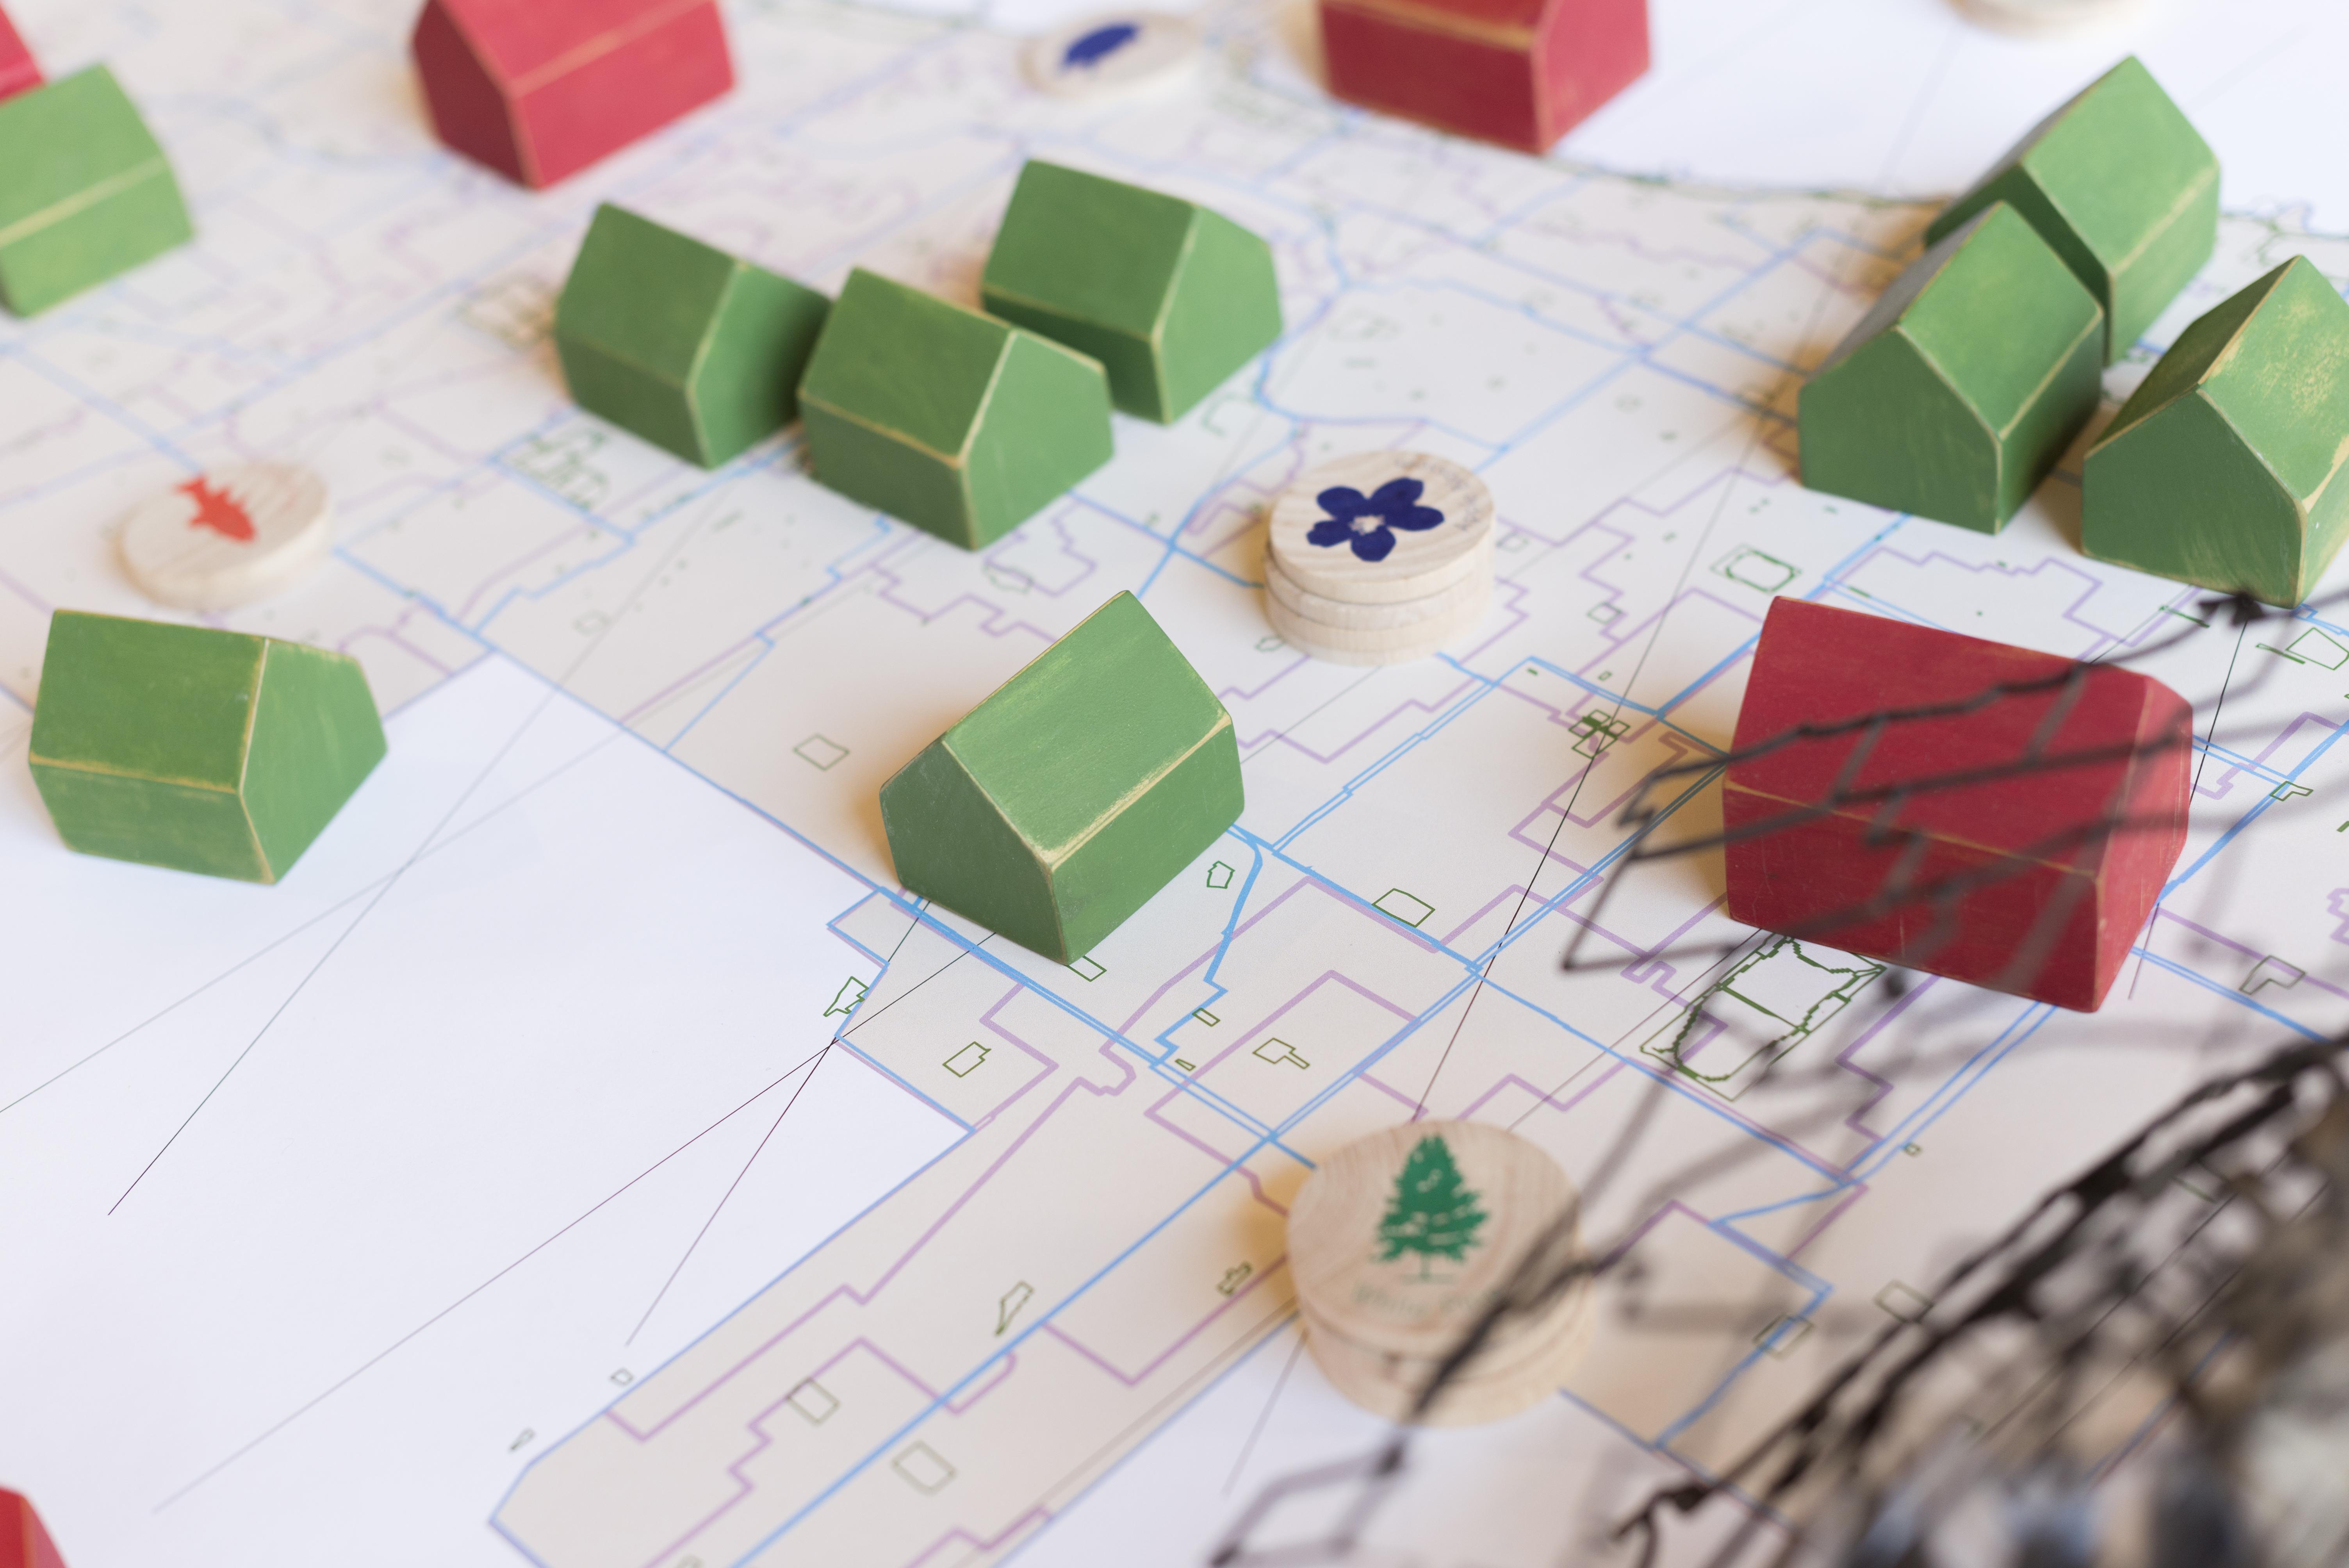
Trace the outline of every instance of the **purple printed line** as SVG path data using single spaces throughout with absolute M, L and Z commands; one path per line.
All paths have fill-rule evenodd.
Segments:
M 636 1429 L 615 1407 L 605 1416 L 639 1442 L 649 1442 L 838 1299 L 845 1298 L 859 1306 L 869 1305 L 895 1278 L 1019 1152 L 1061 1107 L 1080 1091 L 1099 1096 L 1102 1092 L 1089 1082 L 1076 1080 L 1061 1092 L 982 1171 L 977 1180 L 949 1204 L 866 1292 L 844 1284 L 836 1286 L 784 1327 L 764 1340 L 670 1414 L 647 1429 Z
M 2240 954 L 2256 960 L 2264 958 L 2267 954 L 2163 908 L 2156 915 L 2156 921 L 2166 920 L 2181 926 L 2214 943 L 2234 950 Z M 2148 938 L 2147 946 L 2152 945 Z
M 988 637 L 1001 639 L 1017 633 L 1026 633 L 1048 645 L 1058 640 L 1059 634 L 1043 629 L 1019 617 L 999 603 L 972 592 L 960 592 L 935 609 L 925 609 L 905 595 L 905 579 L 886 564 L 894 552 L 886 552 L 855 573 L 856 578 L 876 580 L 884 584 L 874 597 L 914 616 L 925 625 L 942 618 L 966 604 L 977 607 L 985 615 L 978 629 Z M 908 545 L 928 541 L 926 534 L 915 534 Z
M 1683 1006 L 1692 1005 L 1677 987 L 1677 966 L 1657 957 L 1627 965 L 1620 973 L 1623 979 L 1643 985 L 1670 1003 Z M 1708 901 L 1687 918 L 1644 949 L 1651 954 L 1669 951 L 1676 947 L 1697 926 L 1712 917 L 1726 904 L 1726 893 Z M 1622 938 L 1577 915 L 1568 915 L 1604 939 L 1629 946 Z
M 973 1123 L 974 1128 L 988 1124 L 1003 1109 L 1060 1068 L 1060 1064 L 1051 1057 L 1031 1046 L 997 1020 L 996 1014 L 1027 989 L 1024 985 L 1015 982 L 1007 992 L 981 1014 L 979 1021 L 982 1027 L 997 1035 L 1040 1065 L 1040 1071 L 988 1110 Z M 1123 1090 L 1122 1083 L 1118 1088 L 1107 1092 L 1113 1095 Z M 1130 1082 L 1133 1076 L 1129 1070 L 1126 1080 Z
M 1461 934 L 1469 930 L 1513 897 L 1526 898 L 1530 896 L 1530 891 L 1525 885 L 1512 882 L 1475 911 L 1464 922 L 1443 934 L 1440 939 L 1446 947 L 1453 946 Z M 1550 862 L 1567 864 L 1578 875 L 1588 869 L 1557 854 L 1551 854 Z
M 1539 851 L 1548 843 L 1548 834 L 1532 835 L 1526 830 L 1547 815 L 1563 814 L 1577 829 L 1598 828 L 1618 815 L 1622 805 L 1645 787 L 1651 769 L 1609 769 L 1609 759 L 1619 754 L 1627 754 L 1652 731 L 1656 740 L 1670 755 L 1661 766 L 1674 766 L 1689 758 L 1713 756 L 1713 750 L 1656 720 L 1638 727 L 1609 746 L 1586 769 L 1578 769 L 1510 830 L 1511 840 Z M 1556 805 L 1561 796 L 1573 797 L 1578 786 L 1587 788 L 1587 777 L 1611 770 L 1625 780 L 1614 795 L 1591 805 L 1586 815 Z
M 1644 244 L 1630 232 L 1592 231 L 1578 227 L 1557 229 L 1545 226 L 1537 213 L 1528 215 L 1520 226 L 1522 232 L 1565 241 L 1572 244 L 1619 246 L 1642 259 L 1659 263 L 1682 262 L 1748 274 L 1767 263 L 1768 248 L 1756 242 L 1754 255 L 1738 258 L 1677 247 L 1661 251 Z M 1554 199 L 1564 199 L 1575 187 L 1562 188 Z M 1856 292 L 1846 285 L 1846 292 Z
M 1000 640 L 1016 633 L 1028 634 L 1047 646 L 1059 639 L 1056 634 L 1011 615 L 999 605 L 974 593 L 960 593 L 934 611 L 927 611 L 885 589 L 874 597 L 910 614 L 925 625 L 942 619 L 967 603 L 986 613 L 977 630 L 985 635 Z M 876 563 L 870 574 L 898 581 Z
M 336 643 L 336 651 L 350 654 L 355 648 L 370 642 L 381 643 L 415 659 L 444 678 L 455 673 L 419 648 L 401 638 L 395 632 L 380 626 L 366 626 L 357 629 Z
M 617 717 L 617 722 L 624 727 L 632 727 L 638 717 L 657 708 L 761 640 L 754 636 L 745 636 L 730 645 Z
M 1420 1109 L 1419 1103 L 1413 1098 L 1396 1089 L 1365 1069 L 1356 1076 L 1358 1080 L 1387 1095 L 1408 1109 L 1416 1111 Z M 1459 1119 L 1465 1119 L 1468 1114 L 1464 1111 Z
M 1506 1075 L 1488 1090 L 1458 1113 L 1458 1119 L 1473 1119 L 1476 1112 L 1511 1085 L 1523 1088 L 1539 1103 L 1563 1114 L 1568 1112 L 1603 1088 L 1615 1077 L 1627 1069 L 1628 1064 L 1616 1062 L 1609 1066 L 1585 1088 L 1563 1102 L 1514 1073 Z
M 1122 1077 L 1114 1088 L 1104 1085 L 1100 1086 L 1100 1092 L 1106 1097 L 1121 1096 L 1139 1077 L 1138 1071 L 1131 1062 L 1119 1053 L 1113 1041 L 1104 1038 L 1095 1052 L 1121 1072 Z
M 754 1414 L 746 1424 L 757 1441 L 725 1470 L 737 1487 L 734 1494 L 645 1561 L 641 1568 L 659 1568 L 759 1490 L 758 1484 L 742 1472 L 775 1441 L 766 1427 L 806 1382 L 819 1378 L 860 1351 L 883 1364 L 927 1400 L 939 1401 L 940 1394 L 862 1335 L 847 1344 L 776 1400 Z M 958 1404 L 949 1400 L 943 1405 L 949 1414 L 959 1416 L 1008 1380 L 1017 1367 L 1016 1352 L 1004 1356 L 1002 1370 Z
M 837 1285 L 779 1332 L 765 1340 L 658 1423 L 640 1429 L 628 1421 L 616 1406 L 603 1416 L 640 1444 L 652 1440 L 842 1297 L 861 1307 L 877 1297 L 894 1278 L 1017 1153 L 1064 1103 L 1080 1091 L 1101 1096 L 1101 1089 L 1080 1078 L 1055 1099 L 865 1293 L 846 1284 Z M 738 1492 L 648 1561 L 645 1568 L 656 1568 L 757 1489 L 739 1472 L 772 1442 L 762 1426 L 800 1386 L 795 1381 L 782 1397 L 755 1413 L 746 1425 L 757 1439 L 727 1470 L 738 1481 Z M 860 1345 L 935 1400 L 939 1395 L 861 1336 L 821 1364 L 826 1367 L 837 1363 L 842 1355 Z M 981 1393 L 1002 1382 L 1000 1376 Z
M 1185 1142 L 1202 1151 L 1219 1165 L 1226 1167 L 1233 1165 L 1239 1157 L 1216 1149 L 1185 1129 L 1164 1119 L 1160 1110 L 1178 1097 L 1172 1094 L 1144 1109 L 1144 1119 L 1154 1123 Z
M 1285 1253 L 1271 1263 L 1143 1366 L 1141 1370 L 1130 1376 L 1049 1320 L 1041 1331 L 1051 1336 L 1130 1388 L 1137 1386 L 1194 1339 L 1257 1289 L 1287 1264 Z
M 1117 1026 L 1119 1035 L 1130 1035 L 1137 1025 L 1176 985 L 1192 974 L 1213 961 L 1217 954 L 1238 944 L 1239 940 L 1299 892 L 1319 886 L 1310 877 L 1299 876 L 1290 886 L 1268 902 L 1257 913 L 1237 925 L 1228 936 L 1219 940 L 1147 996 L 1142 1004 Z
M 452 613 L 451 619 L 471 630 L 475 607 L 485 595 L 492 593 L 535 561 L 572 543 L 601 534 L 617 543 L 628 536 L 592 521 L 564 529 L 542 544 L 487 573 L 470 595 Z
M 1835 1058 L 1835 1064 L 1857 1075 L 1875 1089 L 1868 1099 L 1845 1119 L 1844 1127 L 1874 1143 L 1884 1137 L 1862 1120 L 1887 1099 L 1894 1088 L 1892 1081 L 1858 1064 L 1857 1056 L 1937 983 L 1939 977 L 1928 975 L 1917 985 L 1897 1000 Z
M 1250 749 L 1276 741 L 1299 755 L 1323 765 L 1330 764 L 1398 720 L 1415 713 L 1432 719 L 1456 707 L 1461 693 L 1478 683 L 1465 675 L 1432 699 L 1411 698 L 1392 707 L 1325 755 L 1296 740 L 1288 731 L 1274 726 L 1263 734 L 1246 738 L 1242 743 Z M 1413 732 L 1424 727 L 1414 725 Z
M 2063 610 L 2060 617 L 2087 634 L 2088 641 L 2072 656 L 2084 659 L 2096 657 L 2123 642 L 2122 636 L 2095 624 L 2077 613 L 2108 583 L 2064 560 L 2051 556 L 2028 567 L 1964 561 L 1934 550 L 1914 556 L 1889 545 L 1880 545 L 1866 553 L 1840 580 L 1847 584 L 1857 581 L 1867 567 L 1880 559 L 1889 559 L 1918 572 L 1962 573 L 1977 577 L 1990 576 L 2011 582 L 2036 578 L 2052 572 L 2075 578 L 2084 585 Z
M 24 583 L 5 571 L 0 571 L 0 587 L 5 587 L 21 598 L 29 605 L 45 616 L 52 613 L 54 607 L 41 598 Z
M 870 1291 L 863 1295 L 844 1284 L 827 1294 L 819 1303 L 661 1422 L 641 1431 L 621 1417 L 616 1408 L 606 1411 L 605 1417 L 640 1443 L 652 1439 L 738 1373 L 844 1295 L 860 1307 L 879 1295 L 894 1275 L 1075 1091 L 1081 1089 L 1108 1099 L 1137 1080 L 1138 1073 L 1123 1062 L 1126 1076 L 1115 1089 L 1103 1089 L 1081 1079 L 1075 1080 L 1020 1136 Z M 767 1426 L 802 1385 L 796 1382 L 784 1394 L 753 1414 L 746 1424 L 755 1441 L 726 1469 L 736 1483 L 736 1493 L 666 1545 L 645 1566 L 658 1568 L 759 1489 L 743 1472 L 774 1442 Z M 959 1416 L 1009 1379 L 1016 1367 L 1016 1353 L 1006 1353 L 1001 1371 L 957 1401 L 947 1398 L 861 1334 L 823 1360 L 807 1377 L 820 1377 L 858 1350 L 875 1358 L 930 1401 L 941 1401 L 947 1414 Z M 1255 1286 L 1250 1284 L 1180 1337 L 1139 1376 L 1144 1377 L 1167 1357 L 1175 1353 Z M 1041 1055 L 994 1020 L 994 1014 L 1024 988 L 1017 985 L 982 1016 L 983 1023 L 1031 1055 Z M 1285 1213 L 1267 1199 L 1255 1171 L 1223 1161 L 1247 1181 L 1258 1201 Z M 1098 1362 L 1100 1358 L 1052 1326 L 1048 1317 L 1042 1328 Z M 1047 1075 L 1056 1064 L 1047 1061 Z M 1102 1362 L 1114 1376 L 1123 1376 Z
M 1288 1208 L 1268 1197 L 1257 1172 L 1242 1161 L 1249 1156 L 1245 1152 L 1237 1155 L 1216 1149 L 1191 1132 L 1160 1115 L 1160 1110 L 1174 1098 L 1170 1096 L 1144 1110 L 1144 1119 L 1203 1152 L 1219 1167 L 1240 1175 L 1249 1185 L 1257 1202 L 1286 1218 Z
M 1040 1505 L 1029 1509 L 996 1535 L 989 1537 L 979 1536 L 964 1527 L 957 1526 L 942 1533 L 933 1544 L 907 1562 L 906 1568 L 917 1568 L 957 1542 L 966 1542 L 972 1552 L 982 1553 L 997 1550 L 1032 1524 L 1049 1522 L 1055 1515 Z
M 1855 1181 L 1850 1184 L 1845 1196 L 1830 1207 L 1813 1227 L 1802 1234 L 1787 1250 L 1784 1255 L 1791 1262 L 1826 1233 L 1827 1229 L 1871 1190 L 1866 1181 Z
M 1263 1206 L 1286 1219 L 1288 1212 L 1288 1207 L 1271 1199 L 1264 1190 L 1261 1180 L 1251 1165 L 1241 1163 L 1234 1167 L 1249 1186 L 1256 1201 Z
M 1232 1045 L 1206 1060 L 1192 1076 L 1194 1081 L 1201 1080 L 1219 1065 L 1248 1047 L 1261 1037 L 1270 1038 L 1270 1032 L 1287 1014 L 1309 1001 L 1323 985 L 1332 983 L 1384 1009 L 1408 1024 L 1415 1016 L 1332 969 L 1322 972 L 1248 1030 L 1236 1037 Z M 1168 1099 L 1184 1092 L 1180 1085 L 1169 1090 Z
M 2211 784 L 2199 788 L 2196 792 L 2209 799 L 2220 799 L 2230 791 L 2234 780 L 2246 772 L 2270 765 L 2270 759 L 2305 726 L 2313 725 L 2329 731 L 2336 731 L 2340 727 L 2316 715 L 2304 712 L 2292 721 L 2251 759 L 2250 767 L 2230 763 Z M 2279 768 L 2274 770 L 2280 773 L 2286 770 Z
M 1636 1245 L 1674 1212 L 1684 1214 L 1710 1232 L 1714 1228 L 1704 1216 L 1677 1199 L 1668 1199 L 1632 1229 L 1608 1253 L 1597 1261 L 1596 1266 L 1601 1269 L 1610 1267 L 1626 1256 Z
M 1700 1055 L 1708 1046 L 1726 1037 L 1728 1032 L 1726 1024 L 1706 1014 L 1700 1014 L 1687 1036 L 1682 1037 L 1675 1054 L 1678 1062 L 1684 1066 Z M 1735 1075 L 1734 1068 L 1720 1077 L 1719 1082 Z
M 1659 634 L 1663 622 L 1678 610 L 1696 601 L 1710 603 L 1724 616 L 1744 621 L 1758 628 L 1761 619 L 1744 607 L 1718 597 L 1705 586 L 1692 586 L 1631 626 L 1623 627 L 1616 647 L 1605 650 L 1588 660 L 1576 671 L 1597 685 L 1601 682 L 1588 673 L 1594 669 L 1612 674 L 1612 664 L 1619 658 L 1623 645 L 1647 642 Z
M 2232 949 L 2257 963 L 2270 956 L 2164 908 L 2158 911 L 2156 919 L 2172 922 L 2209 941 Z M 2338 997 L 2349 1000 L 2349 992 L 2313 975 L 2302 970 L 2300 983 L 2311 984 Z M 2151 942 L 2148 936 L 2146 944 L 2149 949 Z

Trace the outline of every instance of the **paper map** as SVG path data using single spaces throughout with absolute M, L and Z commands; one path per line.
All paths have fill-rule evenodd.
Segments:
M 33 1495 L 75 1568 L 541 1564 L 564 1568 L 1200 1563 L 1261 1486 L 1377 1441 L 1301 1356 L 1282 1261 L 1284 1202 L 1326 1150 L 1418 1111 L 1512 1125 L 1581 1181 L 1637 1125 L 1587 1227 L 1631 1258 L 1602 1299 L 1595 1349 L 1559 1399 L 1518 1419 L 1426 1439 L 1361 1560 L 1473 1568 L 1607 1561 L 1611 1523 L 1660 1480 L 1723 1464 L 1982 1235 L 2230 1055 L 2349 1024 L 2349 803 L 2342 797 L 2349 623 L 2209 628 L 2145 666 L 2203 706 L 2192 842 L 2129 971 L 2101 1015 L 2066 1015 L 1728 926 L 1716 856 L 1659 862 L 1625 880 L 1585 940 L 1620 962 L 1568 975 L 1557 960 L 1627 840 L 1618 813 L 1647 771 L 1723 748 L 1769 598 L 1800 594 L 2083 657 L 2198 628 L 2199 591 L 2095 564 L 2077 552 L 2077 456 L 1996 539 L 1837 502 L 1793 481 L 1795 389 L 1897 269 L 1943 193 L 2122 46 L 1997 42 L 1930 0 L 1656 3 L 1659 71 L 1547 160 L 1483 150 L 1332 106 L 1298 63 L 1303 13 L 1244 5 L 1202 12 L 1212 57 L 1196 86 L 1133 106 L 1046 100 L 1019 79 L 1018 33 L 1061 12 L 941 18 L 798 0 L 729 6 L 741 88 L 715 107 L 549 194 L 521 192 L 430 143 L 405 57 L 406 0 L 50 0 L 11 8 L 54 72 L 106 58 L 145 108 L 188 190 L 200 242 L 0 338 L 0 1482 Z M 1289 329 L 1275 349 L 1173 428 L 1119 418 L 1115 460 L 995 547 L 968 555 L 815 486 L 789 432 L 714 474 L 682 466 L 570 405 L 546 335 L 554 298 L 595 202 L 610 199 L 829 290 L 859 263 L 967 301 L 1019 161 L 1033 153 L 1202 200 L 1273 242 Z M 335 487 L 339 548 L 312 586 L 217 622 L 355 654 L 388 717 L 391 756 L 283 885 L 249 887 L 70 855 L 54 837 L 22 759 L 52 609 L 152 614 L 117 566 L 111 532 L 139 499 L 233 460 L 305 461 Z M 901 762 L 1113 592 L 1136 591 L 1234 715 L 1248 795 L 1241 823 L 1092 954 L 1061 967 L 918 903 L 891 876 L 874 792 Z M 1501 514 L 1495 610 L 1446 655 L 1382 671 L 1309 663 L 1277 641 L 1261 612 L 1261 514 L 1271 494 L 1328 456 L 1397 445 L 1475 468 Z M 2218 257 L 2106 386 L 2117 399 L 2189 319 L 2291 253 L 2349 280 L 2349 181 L 2314 167 L 2344 24 L 2312 3 L 2157 19 L 2144 48 L 2230 170 Z M 1755 1084 L 1781 1058 L 1834 1086 L 1834 1115 Z M 1665 823 L 1694 836 L 1718 815 L 1710 775 Z M 1744 937 L 1720 963 L 1640 954 Z

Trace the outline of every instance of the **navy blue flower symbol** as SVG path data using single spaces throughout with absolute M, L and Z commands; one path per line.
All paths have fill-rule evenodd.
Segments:
M 1064 71 L 1097 67 L 1101 61 L 1135 40 L 1140 35 L 1140 28 L 1133 23 L 1115 22 L 1090 30 L 1068 45 L 1061 63 Z
M 1359 559 L 1375 563 L 1390 555 L 1396 542 L 1394 530 L 1415 531 L 1437 527 L 1444 519 L 1442 511 L 1417 504 L 1424 488 L 1420 479 L 1400 478 L 1382 484 L 1368 498 L 1351 487 L 1332 487 L 1320 491 L 1316 501 L 1330 516 L 1317 521 L 1308 534 L 1309 543 L 1325 548 L 1349 543 Z

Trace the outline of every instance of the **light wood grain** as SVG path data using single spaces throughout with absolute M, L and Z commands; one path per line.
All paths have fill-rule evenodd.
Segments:
M 1548 1274 L 1578 1255 L 1578 1195 L 1561 1170 L 1541 1149 L 1499 1128 L 1476 1123 L 1423 1121 L 1392 1128 L 1349 1145 L 1326 1161 L 1300 1190 L 1288 1220 L 1290 1264 L 1311 1350 L 1325 1375 L 1354 1403 L 1390 1418 L 1404 1419 L 1431 1377 L 1537 1252 L 1536 1270 Z M 1582 1280 L 1537 1312 L 1505 1316 L 1423 1419 L 1440 1425 L 1492 1420 L 1526 1408 L 1552 1393 L 1588 1345 L 1592 1313 L 1588 1282 Z

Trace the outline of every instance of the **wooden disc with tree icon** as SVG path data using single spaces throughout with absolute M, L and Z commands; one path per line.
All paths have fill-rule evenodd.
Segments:
M 1592 1315 L 1588 1279 L 1573 1267 L 1580 1256 L 1577 1192 L 1557 1163 L 1535 1144 L 1496 1127 L 1467 1122 L 1421 1121 L 1392 1128 L 1350 1144 L 1323 1162 L 1299 1191 L 1288 1221 L 1289 1258 L 1309 1346 L 1324 1374 L 1355 1404 L 1392 1418 L 1450 1425 L 1495 1419 L 1526 1408 L 1554 1391 L 1587 1344 Z M 1485 1337 L 1423 1411 L 1419 1401 L 1445 1359 L 1481 1326 Z

